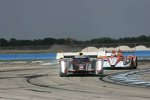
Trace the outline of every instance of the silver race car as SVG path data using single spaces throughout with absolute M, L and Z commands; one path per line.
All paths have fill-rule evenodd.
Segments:
M 68 56 L 67 59 L 63 58 L 64 59 L 60 59 L 60 75 L 61 77 L 64 76 L 76 74 L 90 74 L 99 75 L 103 73 L 102 61 L 101 60 L 103 59 L 90 59 L 89 56 L 80 54 L 79 55 L 75 55 L 71 57 L 71 58 L 70 60 Z

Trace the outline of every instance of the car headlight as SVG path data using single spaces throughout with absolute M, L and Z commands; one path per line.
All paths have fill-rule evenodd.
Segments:
M 123 63 L 125 65 L 130 63 L 130 59 L 125 59 Z

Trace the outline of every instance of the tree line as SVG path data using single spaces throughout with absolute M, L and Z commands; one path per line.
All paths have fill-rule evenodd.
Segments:
M 48 38 L 43 39 L 27 40 L 18 40 L 14 38 L 13 38 L 9 40 L 3 39 L 5 38 L 0 38 L 0 47 L 8 47 L 23 46 L 51 46 L 55 44 L 64 45 L 79 45 L 92 44 L 90 45 L 95 44 L 108 44 L 123 43 L 147 43 L 149 42 L 150 44 L 150 36 L 140 35 L 142 36 L 134 37 L 126 37 L 117 39 L 113 39 L 109 37 L 105 37 L 92 39 L 91 40 L 81 41 L 70 38 L 65 38 L 67 39 L 61 38 L 62 39 Z

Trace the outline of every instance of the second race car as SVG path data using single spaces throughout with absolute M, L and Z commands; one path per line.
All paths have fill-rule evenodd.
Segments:
M 114 50 L 112 50 L 112 53 L 106 53 L 106 56 L 103 56 L 103 67 L 106 68 L 115 68 L 113 69 L 118 68 L 125 68 L 136 69 L 137 67 L 137 57 L 134 55 L 130 55 L 124 56 L 121 50 L 117 50 L 119 51 L 117 52 Z

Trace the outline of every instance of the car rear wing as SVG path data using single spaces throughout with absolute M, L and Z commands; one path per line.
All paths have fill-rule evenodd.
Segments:
M 57 53 L 56 59 L 67 58 L 65 59 L 70 59 L 77 55 L 85 55 L 91 58 L 96 58 L 100 56 L 105 56 L 106 51 L 105 53 L 105 51 L 100 51 L 98 52 L 71 52 L 61 53 Z
M 121 50 L 122 54 L 126 55 L 124 56 L 129 55 L 135 55 L 135 51 L 133 50 Z M 113 51 L 106 51 L 106 56 L 111 56 L 112 52 Z M 116 54 L 117 54 L 119 50 L 116 50 Z
M 134 53 L 136 51 L 134 50 L 121 50 L 122 53 Z M 108 50 L 110 51 L 106 51 L 106 53 L 112 53 L 112 50 Z M 116 50 L 117 53 L 119 50 Z

